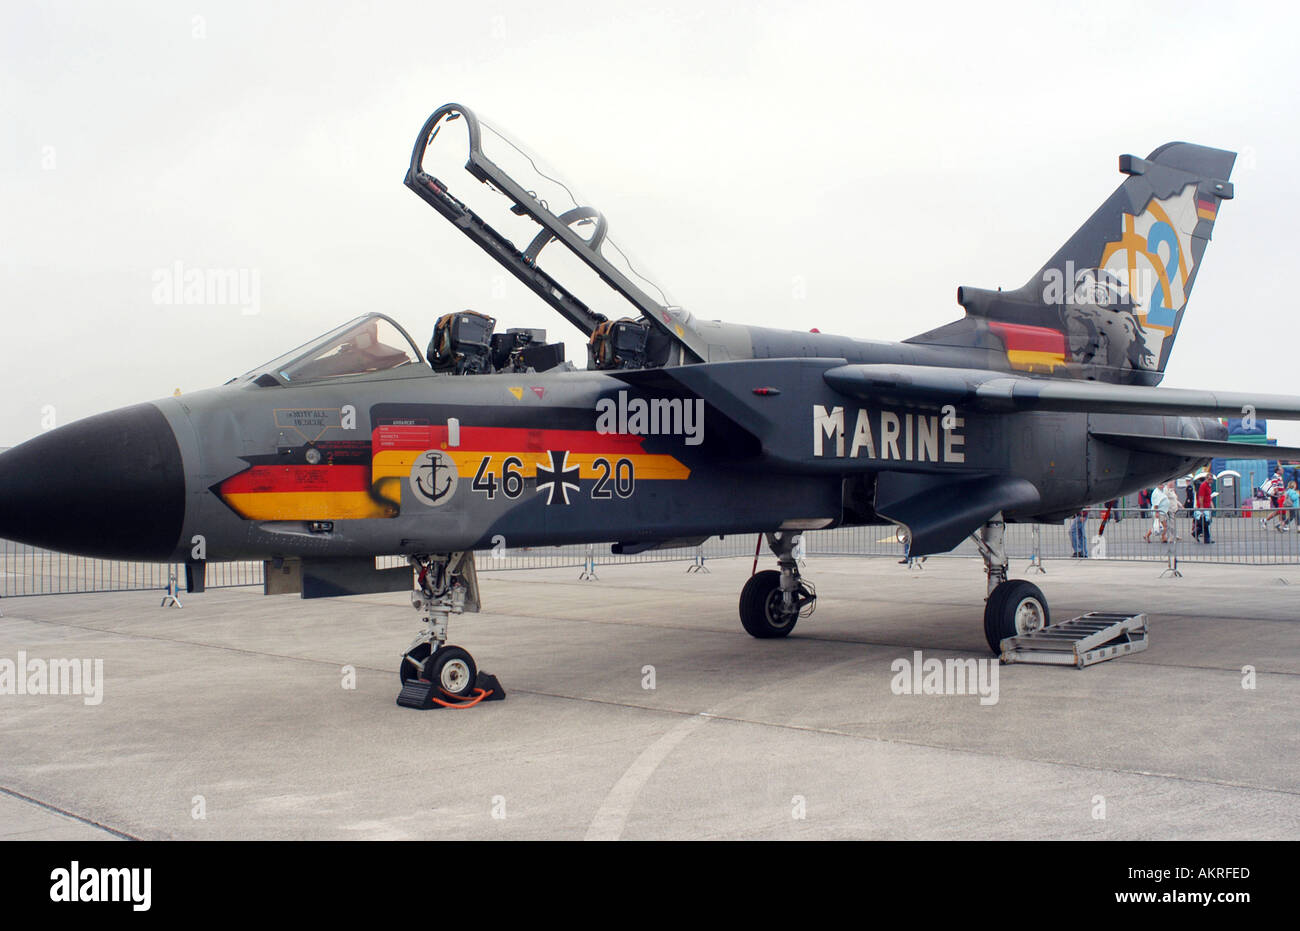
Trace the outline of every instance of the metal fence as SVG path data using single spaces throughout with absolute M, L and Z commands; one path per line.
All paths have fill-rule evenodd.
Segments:
M 105 560 L 59 553 L 0 539 L 0 598 L 35 595 L 150 590 L 166 590 L 169 584 L 184 586 L 184 565 Z M 209 563 L 206 568 L 207 586 L 212 588 L 263 585 L 262 563 L 245 561 L 241 562 Z
M 1126 561 L 1167 561 L 1256 565 L 1300 564 L 1300 532 L 1297 528 L 1297 515 L 1288 515 L 1271 510 L 1212 509 L 1202 513 L 1209 515 L 1208 534 L 1201 533 L 1194 518 L 1200 511 L 1180 509 L 1173 514 L 1163 537 L 1152 510 L 1116 509 L 1101 533 L 1101 509 L 1090 509 L 1082 534 L 1087 557 Z M 1067 521 L 1060 525 L 1040 525 L 1040 552 L 1043 559 L 1072 558 L 1074 547 Z M 1015 557 L 1027 555 L 1022 542 L 1032 525 L 1009 525 L 1010 550 Z M 955 551 L 959 555 L 974 555 L 973 544 L 965 543 Z
M 1210 544 L 1195 538 L 1192 511 L 1176 512 L 1164 543 L 1152 528 L 1152 512 L 1117 508 L 1100 535 L 1100 510 L 1091 510 L 1082 532 L 1089 558 L 1125 561 L 1275 565 L 1300 563 L 1300 530 L 1294 517 L 1284 525 L 1274 511 L 1261 512 L 1271 519 L 1264 525 L 1259 511 L 1211 511 Z M 184 585 L 184 566 L 102 560 L 67 555 L 0 540 L 0 597 L 52 594 L 150 590 L 164 591 L 170 583 Z M 758 535 L 712 537 L 701 546 L 656 550 L 624 556 L 610 554 L 608 544 L 486 550 L 476 554 L 479 572 L 548 568 L 576 568 L 589 575 L 608 565 L 674 561 L 706 562 L 711 559 L 754 556 Z M 804 552 L 809 556 L 884 557 L 900 560 L 905 552 L 892 525 L 813 530 L 804 534 Z M 1068 522 L 1061 524 L 1007 524 L 1005 544 L 1011 560 L 1074 558 Z M 207 563 L 206 587 L 214 588 L 263 585 L 261 561 Z M 975 546 L 969 539 L 944 556 L 979 557 Z M 404 564 L 403 557 L 381 557 L 380 568 Z M 759 550 L 760 559 L 770 558 L 765 544 Z

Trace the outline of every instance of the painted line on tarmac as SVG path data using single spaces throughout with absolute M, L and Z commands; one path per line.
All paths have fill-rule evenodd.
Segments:
M 622 774 L 601 803 L 589 826 L 584 839 L 590 841 L 610 841 L 620 839 L 632 808 L 640 792 L 668 756 L 684 741 L 710 720 L 728 717 L 727 709 L 740 705 L 746 705 L 763 693 L 775 687 L 788 687 L 802 679 L 823 676 L 840 667 L 862 663 L 862 656 L 854 657 L 788 678 L 770 681 L 759 687 L 733 697 L 707 711 L 696 713 L 676 724 L 644 750 Z
M 584 839 L 590 841 L 611 841 L 620 839 L 632 807 L 641 790 L 662 763 L 674 749 L 710 719 L 709 715 L 703 713 L 693 715 L 673 727 L 643 751 L 621 776 L 606 796 L 589 826 Z
M 0 785 L 0 794 L 8 796 L 105 832 L 125 840 L 140 840 L 141 838 L 119 830 L 89 818 L 81 816 L 62 808 Z

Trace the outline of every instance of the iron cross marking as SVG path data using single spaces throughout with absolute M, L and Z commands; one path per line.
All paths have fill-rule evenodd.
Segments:
M 547 493 L 547 506 L 552 505 L 557 487 L 560 491 L 564 505 L 570 505 L 569 491 L 580 492 L 578 481 L 579 466 L 566 467 L 567 451 L 550 450 L 549 454 L 550 458 L 550 469 L 538 464 L 537 471 L 537 489 L 539 493 L 544 487 Z

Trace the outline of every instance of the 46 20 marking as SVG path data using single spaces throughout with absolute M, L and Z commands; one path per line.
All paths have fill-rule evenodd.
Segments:
M 519 498 L 524 489 L 523 461 L 518 456 L 508 456 L 502 462 L 499 474 L 493 470 L 493 456 L 483 456 L 471 484 L 472 490 L 483 494 L 490 500 L 494 500 L 499 492 L 509 499 Z M 604 457 L 598 457 L 591 463 L 597 474 L 590 490 L 590 499 L 597 500 L 628 499 L 635 491 L 635 465 L 629 458 L 621 458 L 614 461 Z

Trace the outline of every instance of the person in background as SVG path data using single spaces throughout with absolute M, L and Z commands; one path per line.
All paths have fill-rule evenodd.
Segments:
M 1210 528 L 1213 517 L 1212 511 L 1213 505 L 1213 489 L 1210 475 L 1206 472 L 1196 489 L 1197 509 L 1195 513 L 1197 534 L 1203 544 L 1212 544 Z
M 1152 532 L 1160 531 L 1160 543 L 1169 543 L 1171 536 L 1178 540 L 1173 523 L 1173 517 L 1179 506 L 1175 487 L 1173 482 L 1168 482 L 1154 489 L 1152 496 L 1152 501 L 1154 517 L 1152 527 L 1143 537 L 1148 543 Z
M 1170 481 L 1165 486 L 1164 490 L 1166 495 L 1165 500 L 1166 509 L 1164 522 L 1165 526 L 1165 532 L 1162 536 L 1162 542 L 1168 543 L 1170 538 L 1176 541 L 1182 538 L 1177 535 L 1174 520 L 1177 511 L 1180 507 L 1174 482 Z
M 1193 539 L 1199 542 L 1203 531 L 1203 516 L 1199 507 L 1200 495 L 1199 491 L 1204 475 L 1200 473 L 1192 477 L 1189 481 L 1187 490 L 1188 494 L 1184 506 L 1192 509 L 1193 523 Z
M 1082 509 L 1072 520 L 1069 527 L 1070 538 L 1073 551 L 1072 557 L 1079 558 L 1087 558 L 1088 554 L 1087 549 L 1086 526 L 1087 509 Z
M 1288 483 L 1284 498 L 1284 504 L 1287 515 L 1295 521 L 1298 528 L 1300 528 L 1300 493 L 1294 480 Z M 1284 517 L 1283 524 L 1280 529 L 1285 530 L 1289 529 L 1286 525 L 1287 518 Z
M 1149 516 L 1149 512 L 1152 504 L 1152 490 L 1144 488 L 1138 492 L 1137 498 L 1139 510 L 1139 517 L 1145 521 Z
M 1279 469 L 1260 487 L 1270 504 L 1272 509 L 1266 516 L 1260 518 L 1261 526 L 1266 527 L 1275 519 L 1280 521 L 1274 528 L 1280 530 L 1285 522 L 1285 515 L 1282 509 L 1282 501 L 1286 490 Z
M 1164 539 L 1166 530 L 1163 518 L 1163 509 L 1165 505 L 1165 494 L 1162 486 L 1155 486 L 1151 491 L 1149 498 L 1151 507 L 1152 525 L 1144 535 L 1144 541 L 1151 543 L 1151 533 L 1156 532 L 1160 533 L 1163 542 L 1168 542 Z

